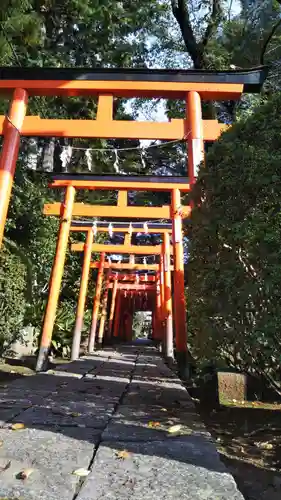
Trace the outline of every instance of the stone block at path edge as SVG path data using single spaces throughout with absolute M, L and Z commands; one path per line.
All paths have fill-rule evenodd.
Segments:
M 204 446 L 200 449 L 197 442 L 193 450 L 184 443 L 171 443 L 168 448 L 166 443 L 120 443 L 107 443 L 99 448 L 94 462 L 93 469 L 78 495 L 77 500 L 172 500 L 180 499 L 189 500 L 244 500 L 240 492 L 239 492 L 232 476 L 228 474 L 219 460 L 218 455 L 214 447 L 210 448 L 206 451 Z M 125 450 L 124 459 L 119 453 Z

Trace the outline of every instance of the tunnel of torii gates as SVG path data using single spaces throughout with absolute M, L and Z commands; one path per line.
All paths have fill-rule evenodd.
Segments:
M 133 311 L 147 309 L 152 311 L 154 337 L 163 341 L 164 351 L 167 357 L 173 357 L 173 328 L 175 341 L 175 352 L 180 363 L 185 363 L 187 351 L 187 327 L 185 319 L 184 276 L 182 233 L 182 218 L 190 217 L 191 207 L 181 207 L 181 194 L 189 191 L 195 181 L 199 164 L 204 160 L 204 141 L 215 141 L 227 127 L 216 120 L 202 120 L 202 101 L 225 101 L 238 100 L 243 93 L 259 93 L 267 74 L 267 67 L 262 67 L 246 70 L 223 71 L 136 69 L 25 68 L 1 67 L 0 72 L 0 94 L 11 97 L 9 114 L 0 118 L 0 133 L 4 136 L 0 161 L 0 246 L 2 242 L 21 136 L 71 138 L 87 138 L 183 141 L 187 146 L 187 177 L 66 175 L 55 176 L 50 186 L 64 189 L 64 203 L 46 205 L 45 214 L 60 216 L 60 222 L 56 251 L 53 266 L 37 364 L 38 371 L 46 368 L 51 341 L 70 231 L 86 231 L 86 243 L 73 245 L 73 251 L 84 251 L 84 257 L 72 352 L 73 360 L 78 357 L 87 284 L 90 268 L 98 268 L 98 273 L 89 346 L 89 351 L 93 351 L 97 324 L 97 312 L 101 308 L 100 326 L 97 335 L 99 343 L 103 337 L 116 336 L 131 337 Z M 165 122 L 154 122 L 126 121 L 114 119 L 114 99 L 138 97 L 181 100 L 186 102 L 186 117 Z M 98 97 L 96 120 L 42 119 L 38 116 L 27 116 L 28 96 L 83 96 Z M 127 220 L 127 225 L 115 226 L 116 232 L 126 233 L 124 245 L 100 245 L 94 242 L 94 231 L 89 228 L 94 217 L 106 219 L 107 223 L 111 219 Z M 166 221 L 161 227 L 148 226 L 149 232 L 162 235 L 162 245 L 154 247 L 131 245 L 130 236 L 135 229 L 136 219 L 145 221 L 159 219 Z M 128 191 L 167 191 L 171 193 L 170 206 L 154 207 L 127 206 Z M 117 206 L 100 206 L 75 203 L 75 193 L 81 189 L 110 190 L 119 191 Z M 158 255 L 158 262 L 153 265 L 136 264 L 134 258 L 139 254 L 147 255 Z M 130 255 L 130 263 L 111 263 L 107 256 L 114 252 Z M 108 294 L 112 286 L 107 330 L 105 330 Z M 100 253 L 100 261 L 91 262 L 91 252 Z M 88 218 L 88 227 L 77 222 L 77 218 Z M 139 274 L 144 270 L 151 273 L 145 278 Z M 102 223 L 98 222 L 97 231 L 104 229 Z M 169 259 L 173 253 L 173 266 Z M 106 286 L 102 293 L 102 281 Z

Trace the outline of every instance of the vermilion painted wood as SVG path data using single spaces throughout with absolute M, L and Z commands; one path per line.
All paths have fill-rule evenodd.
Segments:
M 173 225 L 173 237 L 174 269 L 173 278 L 174 276 L 174 298 L 173 302 L 174 308 L 175 333 L 176 339 L 176 349 L 178 353 L 187 353 L 187 338 L 186 315 L 185 295 L 184 276 L 184 257 L 183 250 L 182 231 L 181 200 L 180 191 L 176 189 L 172 191 Z
M 172 286 L 171 282 L 170 257 L 170 241 L 169 234 L 165 232 L 164 239 L 162 245 L 163 256 L 164 270 L 164 292 L 165 328 L 165 356 L 169 359 L 174 359 L 173 338 L 173 326 L 172 303 Z
M 72 212 L 75 196 L 75 188 L 70 186 L 66 191 L 64 204 L 64 210 L 61 218 L 54 261 L 50 279 L 48 299 L 44 318 L 42 334 L 36 368 L 37 371 L 41 371 L 46 365 L 48 358 L 49 350 L 51 343 L 53 330 L 58 302 L 62 279 L 67 248 L 72 216 Z
M 109 139 L 113 137 L 117 139 L 128 139 L 151 140 L 157 139 L 162 140 L 184 140 L 189 133 L 190 129 L 187 121 L 183 119 L 173 119 L 169 122 L 143 122 L 116 120 L 105 120 L 100 118 L 96 120 L 78 120 L 56 119 L 42 119 L 38 116 L 26 116 L 23 122 L 21 133 L 24 136 L 54 137 L 83 138 L 100 138 Z M 228 127 L 227 125 L 220 123 L 216 120 L 203 120 L 203 135 L 205 141 L 215 141 Z M 0 115 L 0 134 L 3 134 L 4 130 L 5 116 Z
M 134 206 L 126 207 L 95 205 L 79 203 L 75 203 L 73 209 L 73 216 L 117 218 L 123 218 L 131 220 L 136 219 L 143 219 L 147 220 L 154 219 L 160 219 L 169 220 L 171 217 L 171 209 L 169 205 L 164 205 L 160 207 Z M 53 203 L 49 204 L 45 204 L 43 211 L 44 215 L 50 215 L 57 216 L 61 215 L 63 208 L 63 204 L 59 203 Z M 182 216 L 186 218 L 190 217 L 191 211 L 190 206 L 182 206 Z
M 116 245 L 108 244 L 110 245 L 102 244 L 98 244 L 94 243 L 92 246 L 92 252 L 100 253 L 103 252 L 117 254 L 125 254 L 146 255 L 144 254 L 151 255 L 159 255 L 161 252 L 161 245 L 150 246 L 146 245 Z M 84 243 L 75 243 L 71 245 L 71 251 L 78 252 L 84 252 Z M 174 251 L 171 247 L 171 253 Z
M 22 128 L 27 107 L 28 95 L 26 91 L 18 87 L 13 94 L 9 112 L 9 119 L 4 117 L 2 124 L 2 133 L 4 133 L 4 137 L 0 160 L 0 246 L 1 248 L 4 231 L 14 176 L 20 142 L 20 135 Z
M 204 100 L 235 100 L 239 99 L 243 91 L 243 84 L 237 83 L 215 83 L 181 82 L 149 81 L 121 81 L 81 80 L 0 80 L 0 92 L 5 93 L 11 92 L 16 88 L 25 88 L 30 96 L 84 96 L 82 95 L 94 96 L 105 93 L 108 93 L 117 97 L 140 97 L 161 98 L 184 99 L 188 91 L 198 91 Z
M 91 257 L 91 249 L 93 242 L 94 235 L 92 231 L 88 231 L 84 250 L 84 254 L 82 270 L 79 293 L 77 306 L 76 315 L 75 325 L 73 333 L 73 338 L 71 354 L 71 360 L 73 361 L 79 358 L 81 338 L 81 334 L 83 325 L 84 312 L 87 294 L 89 275 L 90 271 Z
M 88 350 L 90 353 L 94 351 L 96 331 L 97 325 L 100 302 L 102 287 L 103 279 L 105 264 L 105 254 L 106 253 L 102 252 L 100 258 L 99 265 L 99 269 L 97 278 L 95 294 L 93 304 L 93 309 L 92 320 L 89 338 L 88 345 Z
M 156 291 L 156 286 L 155 284 L 145 283 L 136 284 L 134 283 L 118 283 L 117 288 L 121 290 L 126 290 L 131 291 L 135 290 L 144 291 Z M 113 289 L 114 285 L 113 283 L 110 283 L 108 286 L 109 289 Z
M 110 263 L 110 265 L 107 261 L 104 266 L 104 268 L 109 268 L 119 270 L 128 270 L 145 271 L 149 271 L 147 270 L 153 271 L 157 271 L 159 268 L 159 264 L 142 264 L 120 263 Z M 99 261 L 96 261 L 91 263 L 91 268 L 95 269 L 99 267 Z

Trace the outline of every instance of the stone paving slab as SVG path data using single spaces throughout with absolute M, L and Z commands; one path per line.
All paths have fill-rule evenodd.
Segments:
M 88 469 L 97 443 L 99 439 L 99 432 L 93 429 L 52 427 L 43 429 L 38 427 L 14 431 L 0 428 L 0 439 L 2 443 L 0 451 L 0 464 L 3 468 L 9 461 L 12 465 L 5 471 L 0 473 L 0 498 L 21 498 L 21 500 L 72 500 L 79 483 L 79 478 L 71 473 L 76 469 L 83 467 Z M 16 476 L 23 470 L 31 467 L 34 471 L 26 481 L 19 480 Z
M 101 376 L 90 377 L 88 373 L 82 380 L 74 379 L 69 382 L 67 378 L 57 389 L 63 388 L 64 391 L 68 392 L 72 391 L 74 392 L 78 391 L 86 393 L 99 395 L 104 394 L 108 394 L 112 393 L 116 396 L 120 396 L 129 382 L 129 378 L 111 377 L 106 378 Z
M 67 404 L 55 404 L 48 406 L 34 406 L 18 414 L 13 420 L 13 422 L 19 422 L 29 426 L 36 425 L 48 425 L 71 426 L 83 426 L 103 429 L 108 422 L 114 411 L 114 405 L 108 405 L 70 402 Z
M 68 372 L 73 374 L 82 375 L 91 370 L 92 371 L 98 370 L 99 368 L 103 366 L 107 359 L 101 359 L 97 356 L 93 356 L 90 358 L 83 358 L 74 362 L 64 363 L 60 366 L 56 366 L 55 370 L 50 370 L 46 373 L 52 373 L 52 371 L 61 372 Z
M 50 391 L 54 390 L 62 384 L 62 377 L 55 376 L 51 375 L 41 374 L 35 374 L 37 375 L 25 376 L 14 381 L 11 385 L 13 388 L 25 390 L 28 388 L 32 393 L 32 390 L 39 391 L 41 390 L 46 392 L 47 391 L 52 392 Z
M 128 405 L 136 403 L 138 400 L 147 404 L 153 404 L 156 402 L 160 405 L 168 408 L 173 407 L 181 407 L 185 403 L 190 404 L 190 398 L 184 387 L 180 384 L 173 382 L 169 383 L 160 381 L 159 383 L 137 380 L 133 379 L 132 383 L 130 384 L 130 388 L 124 400 L 124 404 Z
M 55 403 L 66 402 L 70 401 L 79 403 L 80 402 L 90 402 L 98 404 L 115 404 L 119 401 L 120 397 L 114 394 L 114 392 L 109 391 L 108 394 L 101 392 L 96 393 L 95 391 L 93 392 L 81 390 L 82 391 L 70 391 L 68 386 L 65 390 L 61 390 L 50 393 L 45 397 L 44 401 L 46 404 Z
M 0 420 L 2 415 L 2 430 L 0 427 L 0 468 L 10 463 L 9 467 L 0 474 L 0 499 L 45 500 L 167 500 L 181 498 L 189 500 L 242 500 L 234 481 L 222 464 L 209 434 L 202 423 L 186 390 L 176 376 L 165 364 L 155 348 L 128 345 L 115 348 L 110 347 L 72 363 L 65 364 L 44 374 L 16 380 L 6 388 L 0 388 Z M 35 470 L 25 482 L 15 478 L 21 470 L 30 467 Z M 78 468 L 92 469 L 86 480 L 80 479 L 71 473 Z M 25 423 L 25 429 L 18 431 L 10 430 L 13 422 Z M 176 434 L 168 434 L 168 429 L 175 425 L 181 425 Z
M 22 409 L 18 407 L 13 407 L 15 408 L 8 408 L 0 409 L 0 427 L 6 424 L 6 422 L 10 421 L 11 420 L 21 413 Z
M 77 500 L 174 500 L 179 498 L 189 500 L 243 500 L 242 496 L 238 490 L 232 476 L 226 472 L 220 461 L 213 445 L 205 445 L 201 442 L 194 441 L 189 443 L 184 441 L 170 443 L 168 447 L 166 442 L 138 443 L 107 443 L 99 447 L 94 463 L 94 467 L 78 495 Z M 118 458 L 118 453 L 123 450 L 128 450 L 128 456 L 123 459 Z
M 11 387 L 11 389 L 5 389 L 5 391 L 0 391 L 0 409 L 7 408 L 12 408 L 16 407 L 23 408 L 27 408 L 34 404 L 40 404 L 44 402 L 47 397 L 51 394 L 50 391 L 42 391 L 36 392 L 32 391 L 24 391 L 20 389 L 15 389 Z
M 165 440 L 178 439 L 179 436 L 198 435 L 210 436 L 203 425 L 201 420 L 195 411 L 180 411 L 177 409 L 167 409 L 158 405 L 146 405 L 140 404 L 136 406 L 126 406 L 122 405 L 114 415 L 102 435 L 102 441 L 155 441 L 161 441 Z M 175 433 L 169 433 L 169 430 L 177 425 L 181 428 Z

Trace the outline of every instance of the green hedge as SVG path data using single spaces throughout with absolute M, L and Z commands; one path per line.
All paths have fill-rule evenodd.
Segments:
M 19 256 L 9 252 L 5 247 L 0 252 L 0 355 L 2 355 L 16 339 L 19 339 L 21 330 L 24 324 L 24 318 L 26 311 L 27 303 L 26 294 L 27 272 L 26 266 L 24 265 Z
M 188 291 L 191 351 L 202 360 L 223 360 L 244 370 L 264 374 L 272 384 L 278 383 L 281 355 L 281 112 L 281 93 L 265 105 L 257 109 L 246 121 L 237 123 L 214 144 L 207 156 L 205 166 L 201 168 L 193 196 L 196 207 L 192 216 Z

